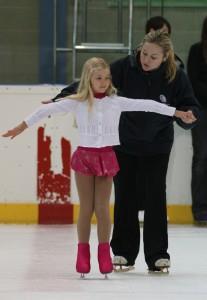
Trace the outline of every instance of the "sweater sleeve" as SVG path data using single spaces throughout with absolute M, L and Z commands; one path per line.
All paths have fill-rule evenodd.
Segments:
M 175 107 L 172 107 L 165 104 L 163 104 L 153 100 L 139 99 L 133 99 L 122 97 L 117 97 L 117 101 L 119 105 L 121 111 L 137 111 L 152 112 L 164 115 L 170 116 L 174 116 L 175 112 Z
M 44 105 L 42 105 L 38 108 L 31 114 L 24 119 L 24 120 L 28 127 L 30 127 L 44 118 L 57 113 L 70 112 L 74 112 L 77 105 L 78 101 L 71 99 L 61 99 L 62 101 L 52 103 Z

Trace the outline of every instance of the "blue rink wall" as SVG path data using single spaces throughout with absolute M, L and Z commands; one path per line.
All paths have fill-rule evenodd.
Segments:
M 0 223 L 14 223 L 61 224 L 67 224 L 76 223 L 79 208 L 77 191 L 75 184 L 73 171 L 69 168 L 71 154 L 77 146 L 78 142 L 77 129 L 73 127 L 73 116 L 66 114 L 53 116 L 44 120 L 13 140 L 7 139 L 1 137 L 0 156 L 1 165 L 0 180 Z M 167 177 L 167 189 L 168 215 L 169 223 L 185 224 L 189 224 L 193 222 L 191 210 L 191 193 L 190 189 L 191 181 L 191 167 L 192 155 L 191 132 L 183 130 L 175 124 L 175 140 L 171 154 L 169 167 Z M 10 86 L 0 86 L 0 97 L 1 113 L 0 120 L 1 132 L 3 132 L 19 123 L 40 104 L 42 100 L 49 99 L 57 94 L 64 86 L 45 85 L 17 86 L 8 85 Z M 111 203 L 111 216 L 113 221 L 113 205 L 114 201 L 112 192 Z M 92 221 L 96 223 L 95 216 Z

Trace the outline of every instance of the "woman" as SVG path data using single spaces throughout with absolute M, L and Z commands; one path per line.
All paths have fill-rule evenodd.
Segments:
M 166 267 L 170 267 L 170 256 L 168 252 L 168 240 L 166 198 L 166 180 L 169 158 L 173 142 L 173 120 L 168 120 L 165 116 L 157 115 L 153 113 L 145 114 L 141 112 L 124 112 L 121 116 L 119 128 L 121 146 L 116 147 L 116 154 L 120 166 L 120 170 L 114 179 L 115 191 L 114 224 L 111 246 L 114 256 L 113 265 L 133 266 L 139 252 L 140 242 L 140 230 L 138 216 L 138 209 L 143 196 L 144 200 L 144 219 L 143 232 L 145 260 L 149 270 L 160 271 Z M 111 65 L 111 70 L 113 82 L 120 95 L 131 98 L 154 99 L 158 102 L 172 105 L 181 110 L 191 110 L 197 119 L 199 106 L 194 96 L 189 80 L 181 68 L 177 68 L 172 44 L 168 35 L 161 31 L 155 31 L 147 34 L 144 38 L 142 43 L 135 53 L 117 61 Z M 179 120 L 175 121 L 185 129 L 191 129 L 194 124 L 186 124 Z

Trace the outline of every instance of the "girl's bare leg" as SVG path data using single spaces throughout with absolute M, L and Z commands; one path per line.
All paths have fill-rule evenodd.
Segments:
M 109 242 L 110 234 L 111 230 L 110 209 L 109 204 L 112 186 L 112 177 L 95 177 L 95 208 L 94 208 L 97 220 L 97 231 L 99 243 L 102 243 Z
M 78 240 L 79 242 L 83 243 L 87 243 L 89 242 L 91 226 L 91 219 L 93 214 L 94 208 L 94 188 L 95 180 L 94 176 L 86 175 L 84 175 L 80 173 L 75 173 L 75 176 L 78 193 L 79 197 L 80 205 L 79 215 L 77 224 Z

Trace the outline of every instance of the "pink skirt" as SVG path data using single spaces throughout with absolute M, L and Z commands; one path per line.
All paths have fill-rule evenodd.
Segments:
M 95 148 L 79 147 L 78 147 L 76 151 L 73 153 L 71 161 L 71 166 L 74 171 L 82 173 L 86 175 L 103 176 L 115 176 L 119 170 L 119 165 L 117 160 L 116 155 L 112 147 Z

